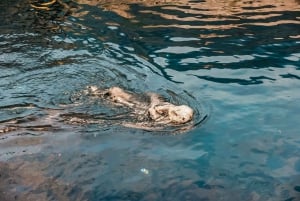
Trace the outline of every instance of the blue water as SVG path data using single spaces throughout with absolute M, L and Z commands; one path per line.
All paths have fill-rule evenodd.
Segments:
M 111 1 L 60 0 L 54 1 L 31 1 L 9 0 L 0 2 L 1 13 L 0 34 L 0 201 L 23 200 L 73 200 L 104 201 L 129 200 L 198 201 L 214 200 L 269 201 L 278 200 L 293 201 L 300 200 L 300 103 L 300 4 L 297 0 L 277 1 L 211 1 Z M 103 107 L 99 101 L 84 95 L 83 90 L 90 85 L 106 88 L 113 86 L 120 86 L 136 93 L 155 92 L 163 95 L 172 101 L 188 104 L 198 112 L 198 120 L 207 115 L 207 119 L 184 132 L 174 135 L 173 131 L 153 132 L 124 127 L 112 119 L 103 123 L 91 123 L 71 124 L 63 120 L 61 116 L 77 114 L 93 116 L 103 114 L 109 116 L 116 111 Z

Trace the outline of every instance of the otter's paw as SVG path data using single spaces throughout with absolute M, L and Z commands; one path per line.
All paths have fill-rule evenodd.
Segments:
M 169 120 L 168 115 L 168 113 L 170 105 L 168 104 L 166 105 L 157 105 L 149 108 L 148 111 L 151 119 L 157 121 L 167 121 Z

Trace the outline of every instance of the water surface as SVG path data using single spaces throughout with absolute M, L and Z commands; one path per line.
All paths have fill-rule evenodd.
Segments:
M 210 1 L 133 1 L 87 1 L 83 0 L 31 1 L 10 0 L 1 2 L 0 47 L 0 200 L 89 200 L 93 201 L 104 200 L 250 200 L 300 200 L 300 150 L 299 125 L 300 49 L 300 6 L 297 0 L 277 1 Z M 99 124 L 92 123 L 72 124 L 65 122 L 60 114 L 112 115 L 116 110 L 105 107 L 98 101 L 81 93 L 89 85 L 105 88 L 116 85 L 137 93 L 152 91 L 163 95 L 171 101 L 189 104 L 199 112 L 199 119 L 208 114 L 207 120 L 183 133 L 176 135 L 171 132 L 147 132 L 140 129 L 126 128 L 112 120 Z

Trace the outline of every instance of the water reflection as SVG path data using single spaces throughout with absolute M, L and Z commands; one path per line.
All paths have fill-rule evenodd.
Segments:
M 53 0 L 49 1 L 27 0 L 25 1 L 5 1 L 7 5 L 6 6 L 3 2 L 0 6 L 3 10 L 2 17 L 3 15 L 2 27 L 4 28 L 1 33 L 21 33 L 34 31 L 36 33 L 41 33 L 54 32 L 58 33 L 62 31 L 61 25 L 64 20 L 72 11 L 75 7 L 75 4 L 71 1 Z
M 299 15 L 300 7 L 298 1 L 292 0 L 288 1 L 261 1 L 257 2 L 249 1 L 205 1 L 201 2 L 187 1 L 152 1 L 109 2 L 101 1 L 79 1 L 79 5 L 83 8 L 87 8 L 92 5 L 116 14 L 108 17 L 101 15 L 101 19 L 111 31 L 110 42 L 133 48 L 136 54 L 150 61 L 165 77 L 174 82 L 186 82 L 175 78 L 176 72 L 192 70 L 188 73 L 202 74 L 207 72 L 198 71 L 203 69 L 222 68 L 238 69 L 241 64 L 245 68 L 264 68 L 277 59 L 276 55 L 288 55 L 283 49 L 285 47 L 296 48 L 299 34 L 295 26 L 299 26 Z M 98 18 L 92 19 L 87 16 L 99 16 L 99 11 L 91 10 L 82 15 L 82 19 L 88 18 L 92 27 L 96 26 Z M 276 46 L 283 48 L 280 53 L 272 50 Z M 126 24 L 125 29 L 120 21 Z M 102 36 L 100 40 L 108 40 Z M 180 35 L 185 35 L 180 40 Z M 257 75 L 262 78 L 265 75 Z M 278 60 L 277 64 L 283 63 Z M 282 44 L 281 40 L 286 40 Z M 241 56 L 241 52 L 246 53 Z
M 234 0 L 230 1 L 218 1 L 210 0 L 202 1 L 201 3 L 188 0 L 180 1 L 175 0 L 151 1 L 130 0 L 112 1 L 106 2 L 108 1 L 98 0 L 95 1 L 91 0 L 88 1 L 82 0 L 77 1 L 81 4 L 87 4 L 95 6 L 100 6 L 108 10 L 115 12 L 123 17 L 130 18 L 136 17 L 131 12 L 130 8 L 130 4 L 141 4 L 147 7 L 162 7 L 163 9 L 170 10 L 179 11 L 190 14 L 206 14 L 212 16 L 219 17 L 219 19 L 223 16 L 227 16 L 229 17 L 235 14 L 246 13 L 247 10 L 253 12 L 260 14 L 260 13 L 274 11 L 288 11 L 295 10 L 300 3 L 299 0 L 279 1 L 272 1 L 268 0 L 258 1 L 247 1 L 249 0 L 237 1 Z M 161 17 L 162 16 L 167 19 L 176 19 L 176 15 L 170 15 L 161 13 Z M 267 15 L 251 16 L 249 17 L 260 18 L 265 19 L 273 15 L 271 14 Z M 178 18 L 183 21 L 187 20 L 185 19 L 193 20 L 198 18 Z M 216 21 L 217 18 L 204 19 L 204 20 L 211 21 Z
M 187 0 L 183 1 L 135 1 L 119 1 L 115 2 L 97 1 L 88 1 L 80 0 L 79 3 L 102 7 L 107 10 L 112 11 L 125 18 L 132 19 L 133 22 L 142 24 L 146 21 L 148 22 L 147 16 L 151 15 L 152 21 L 159 23 L 156 16 L 173 22 L 165 25 L 159 24 L 152 25 L 148 23 L 144 26 L 145 28 L 162 27 L 177 27 L 188 29 L 194 28 L 197 29 L 212 29 L 221 30 L 242 27 L 246 25 L 253 25 L 272 26 L 281 24 L 292 23 L 299 24 L 298 19 L 286 20 L 278 20 L 283 14 L 280 12 L 287 11 L 295 11 L 299 10 L 299 0 L 279 1 L 271 1 L 267 0 L 259 1 L 250 1 L 246 0 L 242 1 L 213 1 L 209 0 L 199 3 Z M 143 20 L 138 19 L 133 13 L 146 14 Z M 196 22 L 205 22 L 205 25 L 193 25 L 198 23 Z M 261 20 L 268 20 L 271 22 L 261 22 Z M 192 24 L 186 24 L 183 22 L 192 22 Z M 143 5 L 140 10 L 138 5 Z M 132 7 L 136 4 L 137 8 Z

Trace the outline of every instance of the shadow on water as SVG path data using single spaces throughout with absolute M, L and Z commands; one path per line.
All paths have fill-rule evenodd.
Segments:
M 20 200 L 156 200 L 300 200 L 299 117 L 299 88 L 300 34 L 299 1 L 294 0 L 282 1 L 211 1 L 167 0 L 163 1 L 47 0 L 9 0 L 0 2 L 1 13 L 0 34 L 0 201 Z M 106 107 L 101 101 L 83 93 L 87 86 L 103 87 L 120 86 L 139 95 L 150 91 L 158 93 L 174 103 L 191 105 L 197 112 L 194 128 L 183 135 L 154 135 L 139 129 L 122 127 L 120 122 L 131 121 L 131 117 L 117 115 L 128 114 L 127 109 Z M 66 118 L 81 117 L 82 123 L 69 123 Z M 210 120 L 201 122 L 207 114 Z M 168 130 L 165 134 L 174 134 Z

